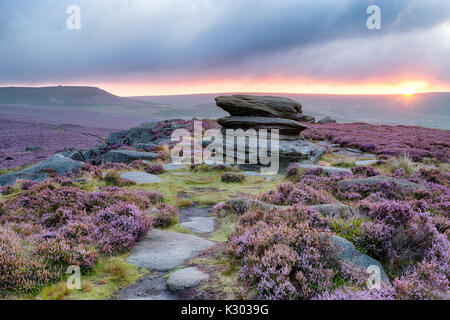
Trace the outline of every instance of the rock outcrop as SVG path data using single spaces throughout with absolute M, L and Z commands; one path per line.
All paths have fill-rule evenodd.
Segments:
M 386 176 L 372 176 L 374 177 L 352 179 L 348 179 L 342 180 L 337 183 L 337 187 L 342 190 L 346 189 L 353 185 L 369 187 L 375 187 L 381 184 L 390 184 L 394 183 L 400 188 L 405 191 L 411 191 L 423 189 L 430 190 L 430 188 L 426 186 L 395 178 Z
M 323 118 L 318 121 L 317 122 L 317 123 L 322 124 L 332 123 L 336 123 L 336 120 L 333 119 L 328 116 L 327 116 Z
M 319 159 L 326 149 L 304 140 L 300 133 L 308 127 L 300 121 L 305 120 L 311 121 L 310 117 L 306 116 L 302 113 L 302 108 L 301 104 L 294 100 L 282 97 L 264 96 L 235 95 L 231 96 L 222 96 L 216 98 L 217 105 L 224 110 L 230 113 L 231 116 L 216 120 L 222 127 L 222 134 L 227 135 L 227 129 L 231 129 L 235 130 L 240 129 L 250 134 L 249 129 L 255 129 L 258 140 L 258 151 L 264 148 L 269 154 L 272 150 L 271 141 L 271 137 L 260 137 L 258 130 L 266 129 L 270 132 L 275 129 L 279 130 L 279 160 L 282 166 L 293 162 L 306 163 L 313 163 Z M 236 140 L 236 142 L 228 140 L 224 137 L 224 145 L 227 150 L 235 150 L 234 159 L 239 163 L 243 162 L 247 163 L 247 159 L 241 159 L 244 156 L 237 150 L 245 150 L 245 158 L 251 153 L 250 147 L 254 150 L 256 146 L 250 146 L 250 142 L 246 139 Z M 231 141 L 232 146 L 228 145 Z
M 20 171 L 1 176 L 0 179 L 0 186 L 12 185 L 19 179 L 27 180 L 42 181 L 48 178 L 51 172 L 60 175 L 71 172 L 74 172 L 80 168 L 83 162 L 73 160 L 60 154 L 55 154 L 55 155 L 45 160 L 27 168 Z
M 151 152 L 143 152 L 128 150 L 111 150 L 103 155 L 103 161 L 106 163 L 114 162 L 117 163 L 130 163 L 136 160 L 154 160 L 158 158 L 158 154 Z

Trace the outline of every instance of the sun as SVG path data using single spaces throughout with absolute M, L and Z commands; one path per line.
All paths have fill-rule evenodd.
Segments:
M 406 96 L 411 96 L 417 92 L 413 89 L 407 89 L 402 93 Z

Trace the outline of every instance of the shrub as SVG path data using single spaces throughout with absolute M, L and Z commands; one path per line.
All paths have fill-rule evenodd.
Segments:
M 128 186 L 133 185 L 136 183 L 134 182 L 129 180 L 125 180 L 121 178 L 119 173 L 116 171 L 110 171 L 105 175 L 104 180 L 105 183 L 110 186 Z
M 240 217 L 237 231 L 231 237 L 230 247 L 229 251 L 240 267 L 239 277 L 257 290 L 260 299 L 311 299 L 338 286 L 338 279 L 354 284 L 361 283 L 360 275 L 354 273 L 355 270 L 341 263 L 336 257 L 336 250 L 330 243 L 329 239 L 331 234 L 328 228 L 329 220 L 320 216 L 318 212 L 300 205 L 296 205 L 287 210 L 249 211 Z
M 0 233 L 0 290 L 11 290 L 29 292 L 40 286 L 57 279 L 64 274 L 67 265 L 79 265 L 84 273 L 93 268 L 99 254 L 115 254 L 128 249 L 152 228 L 152 217 L 149 212 L 150 208 L 162 203 L 163 195 L 155 191 L 122 190 L 117 187 L 104 187 L 99 192 L 86 192 L 76 187 L 60 186 L 56 180 L 35 184 L 21 194 L 0 203 L 1 220 Z
M 163 165 L 159 164 L 149 163 L 146 170 L 147 173 L 154 174 L 156 175 L 161 174 L 165 172 Z
M 266 202 L 277 205 L 291 205 L 296 204 L 313 205 L 333 203 L 336 201 L 326 191 L 322 190 L 317 190 L 302 182 L 295 184 L 282 184 L 278 186 L 276 191 L 270 191 L 261 195 L 257 196 L 257 199 Z
M 243 174 L 235 173 L 224 173 L 221 177 L 221 181 L 227 183 L 239 183 L 244 181 L 245 177 Z
M 161 204 L 156 207 L 155 213 L 152 214 L 153 222 L 153 226 L 163 228 L 171 226 L 178 223 L 178 212 L 177 208 L 170 205 L 165 204 Z
M 374 168 L 370 166 L 357 166 L 352 168 L 351 169 L 353 173 L 354 174 L 359 176 L 370 177 L 380 175 L 382 174 Z

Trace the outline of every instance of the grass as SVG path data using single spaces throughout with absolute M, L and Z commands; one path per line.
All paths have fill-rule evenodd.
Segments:
M 211 240 L 217 242 L 227 242 L 229 238 L 229 237 L 235 230 L 235 223 L 237 222 L 238 218 L 236 214 L 229 213 L 229 214 L 224 215 L 222 210 L 218 215 L 217 219 L 220 224 L 220 228 L 215 232 L 214 233 L 210 239 Z
M 82 277 L 81 286 L 81 290 L 71 290 L 67 288 L 65 280 L 62 280 L 51 285 L 44 287 L 35 298 L 43 300 L 103 300 L 112 298 L 115 292 L 122 288 L 126 287 L 135 283 L 150 272 L 146 270 L 130 264 L 126 260 L 127 254 L 118 256 L 100 258 L 92 272 Z
M 175 224 L 166 228 L 163 228 L 162 230 L 174 232 L 180 233 L 191 234 L 196 234 L 189 229 L 184 227 L 177 223 L 178 224 Z
M 405 156 L 400 156 L 389 160 L 387 163 L 387 168 L 390 173 L 394 173 L 394 172 L 402 167 L 406 174 L 410 175 L 411 174 L 415 171 L 415 164 L 408 155 L 403 155 Z
M 356 166 L 356 163 L 353 161 L 348 162 L 346 161 L 336 161 L 332 163 L 331 166 L 341 168 L 345 168 L 350 169 Z
M 182 176 L 172 175 L 168 172 L 158 176 L 163 180 L 158 184 L 150 184 L 131 186 L 130 189 L 147 189 L 156 190 L 162 192 L 165 196 L 167 203 L 180 207 L 188 206 L 192 204 L 198 204 L 202 206 L 206 206 L 225 201 L 232 197 L 236 197 L 240 194 L 255 194 L 275 189 L 277 185 L 285 181 L 267 181 L 264 177 L 252 176 L 247 177 L 242 183 L 236 184 L 222 183 L 221 178 L 222 172 L 217 171 L 207 172 L 197 171 L 188 176 Z M 176 196 L 181 193 L 192 196 L 188 199 L 182 199 Z

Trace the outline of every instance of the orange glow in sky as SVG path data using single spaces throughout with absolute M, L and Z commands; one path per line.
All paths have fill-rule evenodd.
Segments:
M 270 77 L 265 79 L 253 79 L 249 78 L 241 79 L 208 79 L 192 81 L 171 81 L 139 82 L 122 80 L 121 82 L 96 82 L 90 81 L 75 83 L 50 83 L 35 85 L 31 86 L 43 86 L 62 85 L 73 86 L 77 85 L 82 86 L 96 86 L 116 95 L 125 97 L 132 96 L 169 95 L 186 94 L 217 93 L 247 92 L 250 93 L 269 93 L 332 94 L 361 95 L 368 94 L 398 94 L 410 96 L 416 93 L 427 92 L 450 92 L 450 85 L 435 84 L 424 80 L 403 80 L 395 82 L 385 83 L 350 83 L 316 82 L 305 80 L 291 79 Z M 19 86 L 27 86 L 25 83 Z
M 168 82 L 150 83 L 109 83 L 97 84 L 102 88 L 115 94 L 122 96 L 168 95 L 183 94 L 216 93 L 236 92 L 273 93 L 293 93 L 316 94 L 349 94 L 353 95 L 364 94 L 400 94 L 411 95 L 415 93 L 423 92 L 450 91 L 450 87 L 436 85 L 432 85 L 424 81 L 404 81 L 386 84 L 380 83 L 345 84 L 333 83 L 314 83 L 306 81 L 297 81 L 282 79 L 275 79 L 253 80 L 248 79 L 237 80 L 216 80 L 212 79 L 207 81 L 184 82 L 172 83 Z

